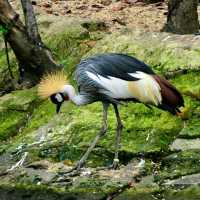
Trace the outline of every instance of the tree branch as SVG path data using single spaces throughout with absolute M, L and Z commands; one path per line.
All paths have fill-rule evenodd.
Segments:
M 5 50 L 7 62 L 8 68 L 10 75 L 12 81 L 14 78 L 13 74 L 11 69 L 9 56 L 8 49 L 8 45 L 6 39 L 5 35 L 4 37 L 3 35 L 5 46 Z
M 21 0 L 21 2 L 23 10 L 25 20 L 25 24 L 27 32 L 28 35 L 33 42 L 37 44 L 41 44 L 42 43 L 40 35 L 38 29 L 37 22 L 35 16 L 33 7 L 30 0 Z
M 24 27 L 22 23 L 19 19 L 19 15 L 14 11 L 8 1 L 9 0 L 0 0 L 0 24 L 7 29 L 12 29 L 13 26 L 17 26 L 20 30 L 24 30 Z
M 20 83 L 26 87 L 30 87 L 36 84 L 44 73 L 51 72 L 57 70 L 61 70 L 62 67 L 54 61 L 51 51 L 44 46 L 41 40 L 37 27 L 36 20 L 34 16 L 33 7 L 32 12 L 29 16 L 27 9 L 27 16 L 26 22 L 29 29 L 28 32 L 20 19 L 18 14 L 14 10 L 10 4 L 8 0 L 0 0 L 0 23 L 4 28 L 8 30 L 5 36 L 6 40 L 14 52 L 19 64 L 20 78 Z M 33 25 L 33 30 L 32 28 Z

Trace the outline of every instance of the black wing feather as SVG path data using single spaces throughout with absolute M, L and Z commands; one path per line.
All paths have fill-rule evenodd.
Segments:
M 103 54 L 88 58 L 82 61 L 78 66 L 78 68 L 84 68 L 85 71 L 88 71 L 106 77 L 110 76 L 118 78 L 129 81 L 139 80 L 129 75 L 129 73 L 135 73 L 136 71 L 140 71 L 144 72 L 148 74 L 155 74 L 151 68 L 143 62 L 133 57 L 127 55 L 121 54 L 110 53 L 106 54 Z
M 100 75 L 104 77 L 109 78 L 109 76 L 119 78 L 123 80 L 132 81 L 137 81 L 138 79 L 129 75 L 129 73 L 135 73 L 136 71 L 140 71 L 144 72 L 148 74 L 154 74 L 154 73 L 149 66 L 135 58 L 127 55 L 122 54 L 108 53 L 109 54 L 104 54 L 98 55 L 82 60 L 78 66 L 75 72 L 75 79 L 76 79 L 80 95 L 81 94 L 89 94 L 91 99 L 93 97 L 93 101 L 104 100 L 102 99 L 107 100 L 112 102 L 110 97 L 102 96 L 102 90 L 106 90 L 104 87 L 89 77 L 87 73 L 85 72 L 90 72 L 94 74 Z M 113 101 L 115 101 L 114 98 Z

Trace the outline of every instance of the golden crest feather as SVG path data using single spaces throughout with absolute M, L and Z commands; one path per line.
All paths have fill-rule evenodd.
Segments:
M 49 97 L 53 94 L 60 92 L 60 91 L 65 84 L 67 84 L 67 78 L 66 74 L 62 71 L 58 71 L 56 72 L 55 72 L 44 75 L 40 82 L 38 86 L 38 94 L 41 99 L 45 99 Z

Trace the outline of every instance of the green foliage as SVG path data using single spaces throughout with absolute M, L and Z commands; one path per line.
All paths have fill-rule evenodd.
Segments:
M 10 80 L 11 78 L 8 68 L 6 55 L 5 50 L 5 45 L 3 39 L 3 34 L 4 33 L 0 32 L 0 87 L 2 91 L 5 87 L 6 88 L 8 89 L 10 85 L 10 88 L 12 88 L 12 84 Z M 10 67 L 13 75 L 17 78 L 18 76 L 18 64 L 15 56 L 12 50 L 9 47 L 8 52 L 9 50 Z
M 0 26 L 0 36 L 1 36 L 7 33 L 8 31 L 9 30 L 1 25 Z

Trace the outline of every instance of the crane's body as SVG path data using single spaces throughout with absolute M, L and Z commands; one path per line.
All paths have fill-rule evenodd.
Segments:
M 64 82 L 64 76 L 58 74 L 46 76 L 41 82 L 39 86 L 39 95 L 44 98 L 50 97 L 53 103 L 57 104 L 57 111 L 58 113 L 62 103 L 66 100 L 70 100 L 77 105 L 84 105 L 99 101 L 103 102 L 103 122 L 102 129 L 93 141 L 85 154 L 77 164 L 76 169 L 81 167 L 87 158 L 89 154 L 101 136 L 104 135 L 107 129 L 107 110 L 110 104 L 113 104 L 118 124 L 116 132 L 116 149 L 114 163 L 115 168 L 118 161 L 118 153 L 120 137 L 122 129 L 122 125 L 117 106 L 122 101 L 133 101 L 155 106 L 161 109 L 166 110 L 175 115 L 179 111 L 179 107 L 184 106 L 183 98 L 177 89 L 165 79 L 155 74 L 153 70 L 149 66 L 135 58 L 127 55 L 121 54 L 108 53 L 99 55 L 82 60 L 77 67 L 75 73 L 75 77 L 78 88 L 78 94 L 76 94 L 74 87 Z
M 75 74 L 76 81 L 79 89 L 79 93 L 83 98 L 82 104 L 91 103 L 97 101 L 106 101 L 112 103 L 118 103 L 121 101 L 135 101 L 156 106 L 162 109 L 167 110 L 175 115 L 177 108 L 183 106 L 183 100 L 180 94 L 169 82 L 162 78 L 156 75 L 153 71 L 149 66 L 133 57 L 121 54 L 103 54 L 101 55 L 95 56 L 84 60 L 78 65 Z

